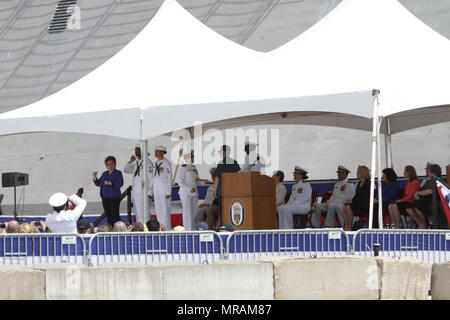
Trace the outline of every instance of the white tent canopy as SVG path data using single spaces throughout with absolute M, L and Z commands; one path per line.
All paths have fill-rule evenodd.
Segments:
M 333 112 L 342 113 L 371 119 L 373 101 L 371 95 L 371 87 L 355 90 L 332 90 L 328 87 L 297 86 L 294 90 L 284 90 L 293 86 L 289 82 L 298 75 L 292 73 L 282 78 L 266 78 L 263 73 L 264 54 L 243 47 L 219 35 L 194 18 L 174 0 L 167 0 L 143 31 L 113 58 L 83 78 L 55 94 L 26 107 L 0 115 L 0 134 L 10 134 L 22 132 L 53 131 L 79 132 L 110 135 L 135 139 L 145 139 L 194 125 L 194 121 L 209 122 L 254 115 L 296 111 Z M 261 91 L 261 84 L 268 88 Z M 264 77 L 265 81 L 261 82 L 259 77 Z

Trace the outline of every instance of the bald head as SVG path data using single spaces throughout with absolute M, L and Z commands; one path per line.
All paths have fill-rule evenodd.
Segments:
M 6 231 L 8 232 L 6 233 L 18 233 L 19 229 L 19 223 L 15 220 L 11 220 L 13 221 L 8 222 Z

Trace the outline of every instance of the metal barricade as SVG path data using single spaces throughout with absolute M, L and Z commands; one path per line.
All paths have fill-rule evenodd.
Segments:
M 374 244 L 379 244 L 379 256 L 397 257 L 411 257 L 420 260 L 434 263 L 443 262 L 450 260 L 450 230 L 437 230 L 397 229 L 377 230 L 361 229 L 354 234 L 352 242 L 352 249 L 354 254 L 358 256 L 369 257 L 373 257 Z
M 350 243 L 347 234 L 341 229 L 295 229 L 293 230 L 268 230 L 246 231 L 236 231 L 231 233 L 226 242 L 225 259 L 236 260 L 256 260 L 263 256 L 320 257 L 328 257 L 347 255 L 351 252 Z
M 217 260 L 223 259 L 223 242 L 216 232 L 210 231 L 185 231 L 181 232 L 130 232 L 120 233 L 116 232 L 100 233 L 95 234 L 89 241 L 88 265 L 93 266 L 97 266 L 107 262 L 140 262 L 146 264 L 155 262 L 174 261 L 192 261 L 200 263 L 212 263 Z
M 85 241 L 79 234 L 62 234 L 44 233 L 34 234 L 0 234 L 0 264 L 14 264 L 29 265 L 39 263 L 78 263 L 87 264 L 87 253 Z

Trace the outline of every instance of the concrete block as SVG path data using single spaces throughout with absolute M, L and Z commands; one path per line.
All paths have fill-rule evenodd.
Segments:
M 274 259 L 266 258 L 263 259 L 274 266 L 274 277 L 275 299 L 280 300 L 300 299 L 321 300 L 349 299 L 364 300 L 377 300 L 379 296 L 379 278 L 377 265 L 374 259 L 352 258 L 348 257 L 324 258 L 302 258 L 296 259 L 288 258 L 282 259 L 275 257 Z
M 246 261 L 245 263 L 237 262 L 232 262 L 208 264 L 199 264 L 177 265 L 158 267 L 162 270 L 163 276 L 163 299 L 213 300 L 218 300 L 225 299 L 238 300 L 242 299 L 257 300 L 265 299 L 270 300 L 274 299 L 273 280 L 273 268 L 270 264 Z
M 73 266 L 50 269 L 46 271 L 47 286 L 46 295 L 46 299 L 76 299 L 115 300 L 130 299 L 134 300 L 143 299 L 162 299 L 162 278 L 161 269 L 150 267 L 133 265 L 129 268 L 125 263 L 119 266 L 91 268 L 80 268 Z
M 431 295 L 433 300 L 450 300 L 450 261 L 443 263 L 437 263 L 433 264 L 432 268 L 431 285 Z
M 45 300 L 45 272 L 39 270 L 35 270 L 29 267 L 23 266 L 18 266 L 2 265 L 0 268 L 0 300 Z
M 403 257 L 399 259 L 395 259 L 386 257 L 375 257 L 380 273 L 380 300 L 428 300 L 431 281 L 431 275 L 432 267 L 431 263 L 421 261 L 416 259 Z

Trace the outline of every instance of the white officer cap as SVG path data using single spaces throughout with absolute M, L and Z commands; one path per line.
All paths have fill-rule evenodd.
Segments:
M 49 198 L 49 205 L 52 207 L 60 207 L 64 205 L 67 201 L 67 195 L 66 195 L 63 193 L 59 192 L 54 194 Z
M 156 150 L 163 151 L 163 152 L 167 152 L 165 147 L 163 146 L 158 146 L 154 149 Z
M 186 150 L 183 154 L 184 157 L 190 157 L 194 155 L 194 151 L 193 150 L 188 152 Z
M 339 165 L 337 170 L 336 173 L 343 172 L 351 173 L 350 172 L 350 170 L 349 170 L 345 167 L 341 165 Z
M 298 166 L 295 166 L 294 171 L 294 173 L 298 172 L 307 174 L 308 172 L 304 169 Z

